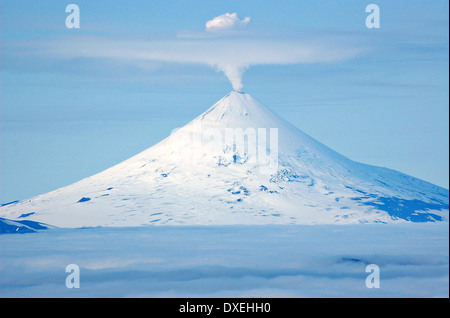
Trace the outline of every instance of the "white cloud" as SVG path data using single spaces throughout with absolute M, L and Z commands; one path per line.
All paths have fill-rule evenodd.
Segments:
M 263 65 L 274 64 L 278 65 L 295 64 L 330 63 L 342 61 L 359 55 L 363 50 L 357 47 L 348 45 L 329 39 L 304 39 L 244 38 L 194 38 L 162 40 L 112 39 L 85 36 L 68 40 L 48 41 L 45 47 L 40 47 L 39 53 L 56 58 L 70 59 L 75 58 L 85 58 L 106 59 L 138 66 L 153 62 L 194 64 L 207 65 L 223 72 L 229 80 L 235 90 L 242 90 L 242 77 L 245 70 L 254 65 Z
M 225 13 L 225 14 L 218 16 L 213 19 L 206 22 L 206 31 L 210 32 L 214 32 L 216 31 L 232 29 L 237 27 L 241 27 L 247 25 L 250 21 L 250 17 L 246 17 L 242 20 L 238 19 L 237 13 Z

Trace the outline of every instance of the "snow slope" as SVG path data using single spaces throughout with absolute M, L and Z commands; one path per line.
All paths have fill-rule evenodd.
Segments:
M 339 223 L 448 221 L 449 191 L 429 183 L 393 170 L 357 163 L 343 156 L 310 137 L 281 118 L 248 94 L 236 91 L 232 91 L 201 115 L 156 145 L 123 162 L 100 173 L 63 188 L 26 200 L 0 206 L 0 217 L 15 219 L 27 214 L 26 219 L 62 227 L 105 226 L 172 225 L 273 224 L 332 224 Z

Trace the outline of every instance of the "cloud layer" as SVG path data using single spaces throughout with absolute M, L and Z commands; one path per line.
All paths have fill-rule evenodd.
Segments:
M 11 56 L 36 57 L 56 63 L 60 60 L 85 59 L 113 62 L 119 67 L 121 63 L 134 66 L 145 71 L 152 71 L 152 64 L 159 63 L 177 63 L 206 65 L 224 73 L 232 85 L 234 90 L 240 91 L 243 87 L 242 78 L 245 70 L 255 65 L 276 65 L 322 63 L 332 63 L 347 60 L 360 54 L 364 50 L 358 45 L 350 44 L 347 39 L 334 33 L 330 34 L 298 35 L 288 37 L 284 34 L 269 34 L 265 32 L 254 32 L 250 34 L 242 31 L 242 27 L 250 23 L 250 17 L 239 19 L 237 13 L 226 13 L 206 22 L 206 31 L 185 31 L 173 38 L 118 38 L 71 34 L 62 38 L 45 41 L 24 43 L 12 49 L 6 46 Z
M 329 63 L 342 61 L 354 57 L 361 53 L 362 49 L 354 47 L 348 47 L 331 42 L 314 40 L 315 41 L 299 40 L 255 38 L 223 38 L 177 39 L 166 40 L 118 39 L 103 38 L 87 36 L 80 37 L 46 42 L 44 46 L 40 46 L 38 53 L 60 59 L 90 58 L 95 59 L 105 59 L 132 64 L 139 66 L 147 62 L 180 63 L 207 65 L 224 73 L 231 83 L 234 90 L 241 90 L 243 86 L 242 81 L 242 76 L 245 70 L 252 66 L 274 64 L 280 65 L 310 63 Z
M 132 228 L 100 228 L 48 230 L 40 233 L 26 234 L 15 237 L 2 236 L 0 279 L 0 295 L 7 297 L 236 297 L 448 297 L 449 260 L 448 241 L 448 222 L 433 224 L 399 224 L 393 225 L 365 224 L 347 225 L 343 227 L 318 225 L 314 226 L 234 226 L 222 227 L 144 226 Z M 80 268 L 80 289 L 66 289 L 64 268 L 74 261 Z M 365 281 L 369 274 L 365 272 L 366 265 L 371 263 L 379 265 L 381 272 L 381 289 L 366 289 Z

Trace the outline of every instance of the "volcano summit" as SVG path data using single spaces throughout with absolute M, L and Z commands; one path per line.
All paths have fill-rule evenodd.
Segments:
M 282 224 L 325 224 L 448 221 L 449 203 L 449 191 L 445 189 L 396 171 L 355 162 L 325 146 L 281 118 L 247 93 L 232 91 L 198 117 L 156 145 L 102 172 L 65 187 L 30 199 L 3 205 L 0 209 L 0 216 L 9 220 L 41 222 L 59 227 L 168 225 Z

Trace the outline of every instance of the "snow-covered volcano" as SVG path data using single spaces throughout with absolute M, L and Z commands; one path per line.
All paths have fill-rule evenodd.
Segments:
M 343 156 L 310 137 L 275 114 L 247 93 L 232 91 L 200 116 L 159 143 L 131 158 L 98 174 L 57 190 L 27 200 L 5 204 L 0 209 L 0 216 L 12 220 L 31 220 L 60 227 L 113 226 L 219 224 L 300 224 L 423 221 L 448 221 L 449 191 L 445 189 L 393 170 L 357 163 Z

